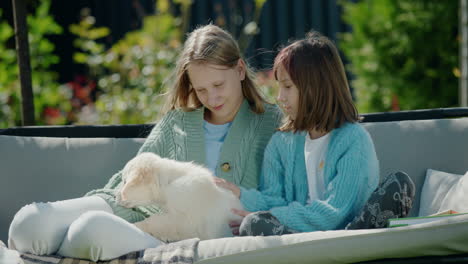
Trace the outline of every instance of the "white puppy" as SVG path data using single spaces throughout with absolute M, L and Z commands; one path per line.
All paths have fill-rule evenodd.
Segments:
M 241 218 L 231 212 L 232 208 L 244 210 L 238 198 L 229 191 L 216 185 L 211 171 L 194 163 L 177 161 L 160 157 L 153 153 L 141 153 L 127 163 L 122 172 L 123 187 L 117 193 L 117 203 L 129 208 L 138 206 L 157 205 L 162 209 L 163 213 L 154 215 L 142 221 L 134 224 L 140 229 L 163 241 L 176 241 L 191 238 L 209 239 L 232 236 L 231 230 L 228 224 L 230 220 L 240 220 Z

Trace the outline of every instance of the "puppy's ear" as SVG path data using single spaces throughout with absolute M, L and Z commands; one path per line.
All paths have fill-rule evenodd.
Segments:
M 153 196 L 155 200 L 160 206 L 164 206 L 165 202 L 165 197 L 163 191 L 168 184 L 167 179 L 168 178 L 164 176 L 159 169 L 154 169 L 152 172 L 152 177 L 151 177 L 153 181 L 149 184 Z
M 142 167 L 144 168 L 139 168 L 136 172 L 135 178 L 134 176 L 132 180 L 135 184 L 150 184 L 154 181 L 152 180 L 153 176 L 153 172 L 151 168 Z
M 153 162 L 158 162 L 161 158 L 160 156 L 155 153 L 151 152 L 143 152 L 139 154 L 138 153 L 139 158 L 148 159 L 146 160 L 151 160 Z

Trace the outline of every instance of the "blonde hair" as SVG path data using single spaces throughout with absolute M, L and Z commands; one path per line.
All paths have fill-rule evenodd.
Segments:
M 343 64 L 340 57 L 337 49 L 331 41 L 317 32 L 310 32 L 305 39 L 296 41 L 281 50 L 275 59 L 273 71 L 274 70 L 276 80 L 278 67 L 283 66 L 286 71 L 299 92 L 298 114 L 294 120 L 287 118 L 285 124 L 279 129 L 282 131 L 309 131 L 313 129 L 317 131 L 328 132 L 335 128 L 339 127 L 346 122 L 355 122 L 359 121 L 358 112 L 353 102 Z
M 190 63 L 207 63 L 231 68 L 236 66 L 241 58 L 240 50 L 237 43 L 230 34 L 217 26 L 210 24 L 198 28 L 189 34 L 187 40 L 185 41 L 183 50 L 180 55 L 175 70 L 175 82 L 168 96 L 167 104 L 165 108 L 167 111 L 175 109 L 181 109 L 185 111 L 192 111 L 202 106 L 192 87 L 187 71 L 187 68 Z M 241 83 L 242 91 L 243 95 L 250 105 L 251 110 L 257 113 L 263 113 L 265 100 L 255 85 L 252 78 L 252 71 L 245 65 L 246 74 L 245 78 Z

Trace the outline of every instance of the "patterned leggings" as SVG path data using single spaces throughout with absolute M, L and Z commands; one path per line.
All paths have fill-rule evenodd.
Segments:
M 358 215 L 347 225 L 345 229 L 359 229 L 382 228 L 387 227 L 389 218 L 399 218 L 406 217 L 412 207 L 413 200 L 415 195 L 415 186 L 409 176 L 403 172 L 397 172 L 388 175 L 375 191 L 371 195 L 369 199 Z M 299 232 L 280 223 L 279 220 L 268 211 L 260 211 L 248 215 L 242 222 L 239 230 L 240 236 L 265 236 L 291 234 Z
M 284 225 L 280 223 L 278 219 L 269 212 L 267 211 L 261 211 L 252 213 L 245 217 L 241 224 L 239 228 L 239 236 L 267 236 L 288 234 L 297 233 L 298 231 L 291 229 Z

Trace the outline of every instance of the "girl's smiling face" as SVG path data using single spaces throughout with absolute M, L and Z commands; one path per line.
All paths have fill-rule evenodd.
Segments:
M 209 111 L 205 112 L 205 120 L 214 124 L 224 124 L 232 121 L 237 113 L 243 101 L 242 87 L 241 82 L 245 77 L 245 70 L 244 65 L 240 59 L 238 64 L 232 68 L 210 64 L 201 64 L 197 63 L 189 64 L 187 70 L 191 85 L 195 92 L 197 97 L 204 106 Z
M 297 116 L 299 100 L 299 91 L 295 85 L 292 81 L 288 73 L 285 69 L 283 65 L 280 65 L 277 70 L 277 78 L 279 86 L 279 90 L 277 99 L 280 105 L 289 116 L 291 120 L 295 120 Z

